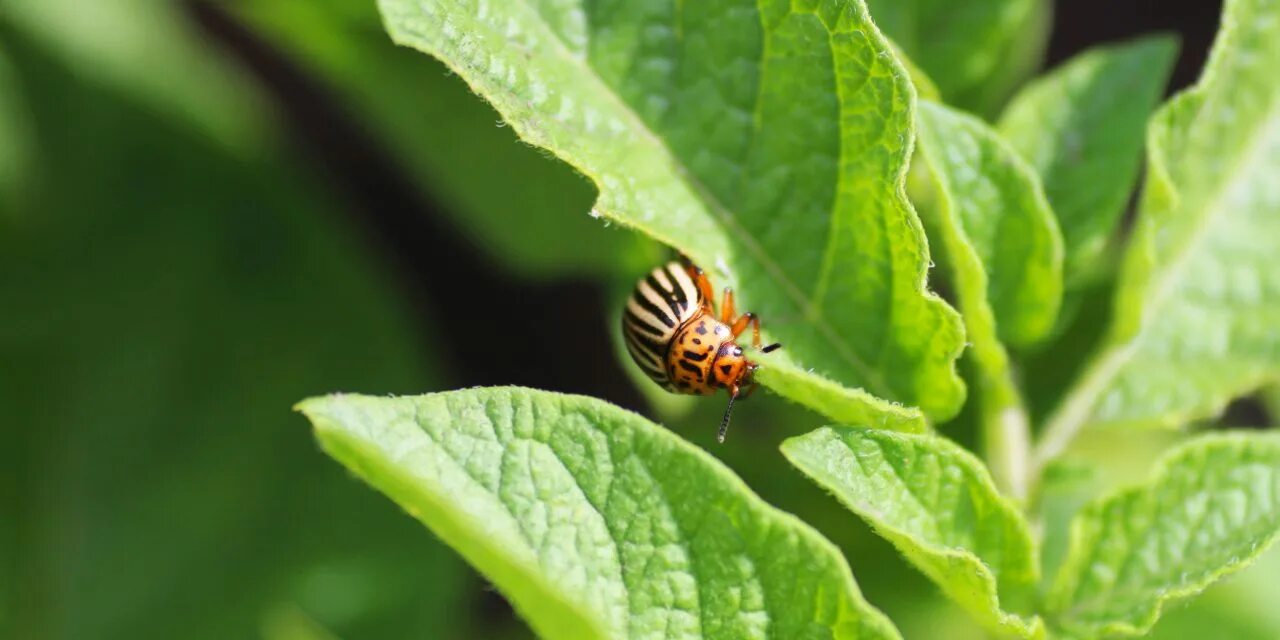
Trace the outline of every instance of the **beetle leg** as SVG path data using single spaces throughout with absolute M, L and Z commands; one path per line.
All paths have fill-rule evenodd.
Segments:
M 686 271 L 693 280 L 697 288 L 702 299 L 702 307 L 713 315 L 712 303 L 713 299 L 713 290 L 710 282 L 704 271 L 682 256 Z
M 735 323 L 734 319 L 736 311 L 733 291 L 731 287 L 724 287 L 720 310 L 720 321 L 726 324 Z M 734 332 L 735 338 L 740 331 L 740 329 Z
M 732 335 L 736 338 L 744 331 L 749 324 L 751 325 L 753 339 L 752 346 L 758 349 L 761 343 L 760 328 L 760 322 L 758 316 L 751 312 L 747 312 L 737 319 L 730 327 Z

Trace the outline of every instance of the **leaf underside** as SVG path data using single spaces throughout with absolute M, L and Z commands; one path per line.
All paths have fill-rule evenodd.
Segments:
M 899 638 L 891 622 L 864 601 L 839 550 L 806 525 L 766 505 L 719 462 L 655 424 L 599 400 L 516 388 L 491 388 L 396 398 L 342 395 L 308 400 L 298 406 L 312 421 L 324 449 L 423 522 L 492 580 L 540 635 L 551 638 L 733 638 L 758 637 Z
M 923 287 L 928 250 L 919 222 L 905 199 L 903 184 L 915 97 L 909 79 L 858 0 L 810 5 L 780 1 L 537 3 L 474 3 L 457 0 L 380 0 L 380 6 L 393 39 L 439 57 L 491 103 L 524 140 L 552 152 L 590 178 L 601 191 L 594 211 L 680 250 L 710 271 L 717 286 L 734 285 L 744 308 L 759 313 L 771 338 L 787 348 L 761 360 L 778 375 L 763 382 L 821 376 L 829 388 L 840 384 L 842 419 L 877 422 L 879 414 L 903 412 L 878 397 L 919 407 L 934 420 L 955 415 L 965 391 L 953 367 L 964 339 L 957 314 Z M 808 384 L 775 385 L 792 399 L 822 411 L 834 405 L 806 392 Z

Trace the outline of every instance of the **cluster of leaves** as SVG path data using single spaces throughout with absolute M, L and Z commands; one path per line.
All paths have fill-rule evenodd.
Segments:
M 992 0 L 972 3 L 788 2 L 478 4 L 451 0 L 379 0 L 392 38 L 437 57 L 489 101 L 525 141 L 548 150 L 589 178 L 600 191 L 592 212 L 687 254 L 735 287 L 787 350 L 762 358 L 765 386 L 837 423 L 783 442 L 785 458 L 869 524 L 944 592 L 994 633 L 1033 638 L 1141 635 L 1152 627 L 1163 606 L 1254 560 L 1280 531 L 1280 438 L 1265 432 L 1208 434 L 1179 441 L 1143 482 L 1096 497 L 1069 522 L 1048 518 L 1044 540 L 1070 539 L 1054 573 L 1033 524 L 1052 501 L 1045 476 L 1084 429 L 1189 426 L 1280 375 L 1279 190 L 1271 178 L 1280 168 L 1280 5 L 1271 0 L 1231 0 L 1202 79 L 1152 115 L 1177 49 L 1170 37 L 1152 37 L 1086 52 L 1009 95 L 1034 67 L 1043 43 L 1046 5 L 1038 0 Z M 809 526 L 765 504 L 716 460 L 654 424 L 598 400 L 503 387 L 397 398 L 334 395 L 301 403 L 327 451 L 405 507 L 496 583 L 535 630 L 547 637 L 899 637 L 894 625 L 863 599 L 841 554 Z M 1114 290 L 1114 316 L 1095 353 L 1073 346 L 1081 371 L 1037 430 L 1019 379 L 1036 376 L 1035 354 L 1061 349 L 1101 286 Z M 954 367 L 965 340 L 986 462 L 934 431 L 959 413 L 967 391 Z M 1118 243 L 1120 220 L 1137 176 L 1145 139 L 1148 171 L 1131 237 Z M 930 254 L 927 231 L 950 283 L 958 313 L 925 287 Z
M 1059 456 L 1083 437 L 1189 426 L 1277 376 L 1277 220 L 1279 9 L 1273 0 L 1229 1 L 1214 55 L 1199 84 L 1150 117 L 1177 47 L 1162 36 L 1092 50 L 1024 86 L 1044 45 L 1046 1 L 984 0 L 963 3 L 841 2 L 539 3 L 381 0 L 394 39 L 439 57 L 512 125 L 499 129 L 460 86 L 409 49 L 392 50 L 373 9 L 334 1 L 246 3 L 235 11 L 336 85 L 416 176 L 433 185 L 480 247 L 536 276 L 599 274 L 615 281 L 655 258 L 653 239 L 691 254 L 768 319 L 767 330 L 789 348 L 766 359 L 761 378 L 772 391 L 836 423 L 787 440 L 780 455 L 853 511 L 982 625 L 1001 635 L 1079 637 L 1143 634 L 1168 600 L 1193 594 L 1257 557 L 1279 529 L 1280 440 L 1258 432 L 1179 438 L 1147 477 L 1084 499 L 1053 480 L 1068 475 Z M 317 636 L 310 618 L 357 637 L 429 633 L 461 607 L 465 575 L 454 558 L 318 460 L 278 411 L 282 402 L 316 388 L 415 389 L 443 384 L 444 373 L 422 370 L 402 308 L 309 176 L 283 167 L 252 87 L 198 42 L 170 4 L 127 0 L 86 13 L 71 0 L 12 0 L 0 8 L 0 224 L 38 206 L 43 214 L 0 244 L 0 292 L 10 304 L 0 354 L 24 370 L 0 387 L 12 429 L 0 433 L 0 466 L 14 471 L 18 491 L 0 490 L 0 560 L 13 576 L 0 582 L 0 635 L 163 637 Z M 302 403 L 325 448 L 420 519 L 498 586 L 536 631 L 548 637 L 898 637 L 894 624 L 862 598 L 846 556 L 865 578 L 870 559 L 842 553 L 813 527 L 766 504 L 724 465 L 649 421 L 593 399 L 506 388 L 395 399 L 337 396 Z M 590 208 L 592 188 L 510 140 L 511 131 L 578 168 L 600 190 L 595 215 L 618 223 L 609 234 L 585 214 L 555 220 L 557 232 L 582 242 L 527 242 L 548 221 L 531 213 Z M 1121 245 L 1117 232 L 1146 140 L 1149 172 L 1132 236 Z M 1113 290 L 1115 315 L 1094 356 L 1074 340 Z M 931 250 L 938 259 L 958 313 L 925 288 Z M 952 441 L 970 419 L 982 426 L 985 462 Z M 1217 633 L 1240 628 L 1239 615 L 1191 621 Z M 973 411 L 958 416 L 967 393 L 954 364 L 963 352 Z M 1080 378 L 1038 395 L 1060 369 Z M 495 156 L 515 179 L 493 188 Z M 1272 591 L 1253 584 L 1236 592 L 1263 602 Z

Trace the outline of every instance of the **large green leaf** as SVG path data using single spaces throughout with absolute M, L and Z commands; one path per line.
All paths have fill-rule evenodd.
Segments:
M 1091 504 L 1073 521 L 1070 551 L 1053 586 L 1048 602 L 1051 624 L 1071 636 L 1142 635 L 1155 623 L 1162 605 L 1169 600 L 1196 594 L 1221 576 L 1244 567 L 1270 545 L 1280 531 L 1280 437 L 1275 434 L 1238 434 L 1209 435 L 1183 446 L 1164 457 L 1151 481 L 1135 488 L 1124 490 Z
M 474 3 L 461 0 L 383 0 L 379 3 L 393 38 L 439 57 L 497 109 L 525 141 L 548 149 L 587 175 L 601 190 L 594 211 L 681 250 L 708 269 L 718 285 L 735 285 L 743 306 L 760 313 L 770 334 L 788 347 L 764 361 L 773 372 L 761 378 L 767 384 L 826 376 L 841 384 L 843 419 L 854 413 L 866 424 L 891 407 L 874 395 L 920 407 L 939 420 L 955 414 L 965 393 L 953 366 L 964 338 L 956 313 L 923 288 L 928 251 L 920 226 L 903 193 L 903 176 L 912 141 L 913 90 L 904 70 L 857 0 L 804 8 L 785 2 L 702 2 L 683 5 L 655 2 L 559 3 Z M 824 409 L 790 386 L 774 384 L 791 398 Z
M 1146 122 L 1160 98 L 1177 53 L 1177 40 L 1170 36 L 1151 36 L 1123 44 L 1089 49 L 1025 87 L 1006 108 L 999 123 L 1000 132 L 1039 172 L 1047 195 L 1060 224 L 1066 249 L 1066 272 L 1070 281 L 1097 269 L 1098 260 L 1114 232 L 1137 177 Z
M 1274 177 L 1280 173 L 1280 73 L 1280 4 L 1270 0 L 1228 0 L 1221 30 L 1200 83 L 1162 108 L 1149 128 L 1149 177 L 1119 285 L 1110 343 L 1087 369 L 1049 422 L 1039 457 L 1042 462 L 1058 454 L 1087 423 L 1180 426 L 1193 419 L 1215 415 L 1233 398 L 1279 377 L 1280 362 L 1280 260 L 1280 183 Z
M 363 124 L 387 147 L 460 229 L 472 237 L 476 249 L 523 277 L 608 276 L 631 260 L 650 265 L 661 256 L 640 252 L 640 237 L 585 215 L 595 194 L 590 184 L 568 167 L 520 141 L 510 129 L 498 126 L 499 116 L 442 65 L 389 41 L 374 2 L 341 0 L 278 0 L 270 2 L 226 3 L 234 11 L 294 58 L 296 63 L 324 78 L 359 116 Z M 493 188 L 496 179 L 503 180 L 501 188 Z
M 252 638 L 271 611 L 294 607 L 346 637 L 375 639 L 448 633 L 460 637 L 489 637 L 467 621 L 469 571 L 452 554 L 331 464 L 284 407 L 303 394 L 334 387 L 414 391 L 441 380 L 416 334 L 422 328 L 390 286 L 388 273 L 336 208 L 319 179 L 291 170 L 300 163 L 263 144 L 247 158 L 210 139 L 203 124 L 157 109 L 150 87 L 137 94 L 102 78 L 92 61 L 49 53 L 1 18 L 0 33 L 30 113 L 30 135 L 38 144 L 27 182 L 31 214 L 6 221 L 0 237 L 0 407 L 0 637 L 115 640 Z M 209 104 L 218 104 L 220 85 L 207 85 Z
M 1014 506 L 998 494 L 983 464 L 956 444 L 938 436 L 901 434 L 878 430 L 827 427 L 783 442 L 782 450 L 789 460 L 870 524 L 945 592 L 992 629 L 1029 637 L 1044 636 L 1040 619 L 1011 612 L 1002 597 L 1024 603 L 1038 581 L 1037 551 L 1026 522 Z
M 996 109 L 1020 81 L 1032 73 L 1039 64 L 1047 41 L 1051 4 L 1048 0 L 971 0 L 964 2 L 941 0 L 867 0 L 874 20 L 935 82 L 946 102 L 985 115 Z
M 774 637 L 898 638 L 891 623 L 862 599 L 848 567 L 836 548 L 801 522 L 766 505 L 717 460 L 643 418 L 595 399 L 515 388 L 489 388 L 398 398 L 339 395 L 307 400 L 298 406 L 312 421 L 324 449 L 418 518 L 490 578 L 538 633 L 547 638 Z
M 921 154 L 935 187 L 924 209 L 933 237 L 941 240 L 967 330 L 976 367 L 986 445 L 997 479 L 1018 498 L 1023 495 L 1030 424 L 1002 340 L 1019 346 L 1044 337 L 1053 328 L 1062 295 L 1062 239 L 1034 171 L 984 122 L 935 103 L 922 101 L 918 115 Z
M 1062 239 L 1036 173 L 985 122 L 938 104 L 923 100 L 918 113 L 921 151 L 938 190 L 934 203 L 939 212 L 942 240 L 952 261 L 953 276 L 971 341 L 976 343 L 980 333 L 985 347 L 998 346 L 996 339 L 1020 346 L 1042 339 L 1054 326 L 1062 295 Z

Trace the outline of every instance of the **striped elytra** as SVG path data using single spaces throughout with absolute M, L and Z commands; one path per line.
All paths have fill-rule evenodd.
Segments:
M 653 270 L 638 282 L 624 309 L 622 326 L 625 343 L 632 358 L 645 374 L 669 392 L 710 396 L 720 389 L 729 391 L 730 401 L 718 437 L 722 442 L 734 400 L 754 390 L 753 374 L 759 366 L 746 359 L 736 337 L 750 325 L 753 330 L 753 347 L 760 348 L 759 322 L 754 314 L 747 313 L 735 318 L 732 290 L 726 288 L 718 320 L 710 299 L 711 287 L 706 275 L 694 265 L 672 261 Z M 762 351 L 767 352 L 778 346 L 772 345 Z
M 629 352 L 637 364 L 653 380 L 668 390 L 676 391 L 666 363 L 669 348 L 678 331 L 692 318 L 703 313 L 705 301 L 694 282 L 682 265 L 674 261 L 651 271 L 644 279 L 638 282 L 624 310 L 623 321 L 624 338 Z

